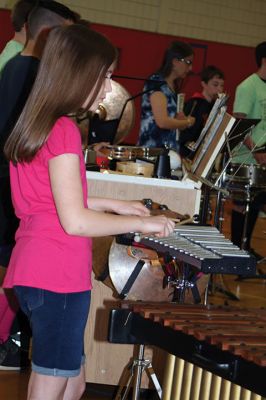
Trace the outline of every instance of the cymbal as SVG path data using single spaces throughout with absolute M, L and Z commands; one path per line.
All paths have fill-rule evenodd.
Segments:
M 133 100 L 127 101 L 132 95 L 119 83 L 113 80 L 111 80 L 112 91 L 107 94 L 105 99 L 100 103 L 96 112 L 99 116 L 99 118 L 106 121 L 121 118 L 114 141 L 114 144 L 118 144 L 122 142 L 125 137 L 126 137 L 133 127 L 135 120 L 135 105 Z M 125 109 L 123 110 L 124 105 Z
M 158 301 L 171 301 L 173 288 L 167 287 L 163 288 L 163 279 L 165 275 L 162 266 L 158 263 L 154 265 L 151 260 L 145 260 L 145 263 L 129 291 L 126 297 L 127 300 Z M 111 246 L 109 257 L 109 272 L 112 282 L 118 293 L 121 293 L 136 265 L 138 261 L 136 258 L 129 256 L 128 251 L 128 246 L 119 244 L 114 240 Z M 136 247 L 136 253 L 138 250 Z

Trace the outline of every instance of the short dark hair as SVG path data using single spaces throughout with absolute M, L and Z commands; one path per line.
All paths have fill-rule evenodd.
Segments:
M 262 59 L 265 58 L 266 58 L 266 42 L 264 41 L 256 46 L 255 51 L 256 62 L 258 67 L 261 67 L 262 63 Z
M 90 21 L 86 19 L 81 18 L 75 23 L 82 25 L 86 26 L 86 27 L 90 28 L 91 23 Z
M 11 22 L 15 32 L 20 32 L 24 25 L 27 21 L 29 14 L 36 4 L 36 0 L 20 0 L 15 3 L 15 4 L 11 12 Z
M 208 83 L 212 78 L 217 77 L 220 79 L 224 79 L 224 73 L 218 68 L 215 66 L 211 65 L 204 68 L 201 73 L 201 81 Z
M 64 22 L 64 20 L 69 20 L 75 23 L 76 21 L 76 14 L 72 12 L 69 8 L 58 2 L 49 0 L 40 0 L 37 6 L 33 8 L 29 15 L 28 20 L 28 25 L 29 37 L 36 38 L 40 32 L 44 27 L 54 28 L 56 26 L 62 25 Z
M 47 9 L 59 15 L 63 18 L 67 20 L 71 20 L 75 24 L 80 17 L 80 15 L 79 14 L 73 11 L 66 6 L 65 5 L 53 0 L 39 0 L 37 6 L 40 7 Z

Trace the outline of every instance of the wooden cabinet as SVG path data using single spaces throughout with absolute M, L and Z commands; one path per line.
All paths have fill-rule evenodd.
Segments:
M 93 273 L 93 286 L 91 307 L 85 334 L 86 372 L 86 381 L 93 383 L 117 385 L 121 376 L 123 371 L 136 350 L 133 345 L 128 345 L 112 344 L 107 341 L 109 314 L 110 309 L 115 308 L 115 305 L 118 300 L 114 297 L 112 288 L 95 279 Z M 200 194 L 200 190 L 194 189 L 193 184 L 184 182 L 175 181 L 114 174 L 106 174 L 95 172 L 87 172 L 89 196 L 130 200 L 136 199 L 151 198 L 152 200 L 161 204 L 166 204 L 169 208 L 182 214 L 190 214 L 191 216 L 199 212 Z M 93 255 L 94 270 L 101 271 L 107 262 L 109 249 L 112 239 L 111 237 L 93 239 L 94 250 Z M 160 350 L 156 349 L 156 354 L 153 354 L 155 350 L 147 347 L 146 351 L 146 355 L 149 359 L 153 358 L 153 365 L 159 376 L 160 370 L 163 366 L 158 360 L 163 356 Z M 143 378 L 142 387 L 147 387 L 148 381 Z

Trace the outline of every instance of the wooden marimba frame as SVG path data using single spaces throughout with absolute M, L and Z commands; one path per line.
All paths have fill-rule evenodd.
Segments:
M 120 312 L 119 318 L 121 325 L 116 327 L 124 335 L 134 336 L 138 343 L 153 345 L 162 348 L 169 353 L 165 368 L 162 400 L 261 400 L 266 398 L 266 309 L 246 309 L 218 306 L 186 305 L 163 303 L 133 303 L 123 302 L 121 310 L 113 310 L 112 313 Z

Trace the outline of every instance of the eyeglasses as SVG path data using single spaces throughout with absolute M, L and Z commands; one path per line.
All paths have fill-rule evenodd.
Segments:
M 192 65 L 193 61 L 188 59 L 181 58 L 177 58 L 177 60 L 186 64 L 189 66 Z

